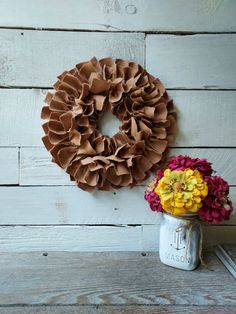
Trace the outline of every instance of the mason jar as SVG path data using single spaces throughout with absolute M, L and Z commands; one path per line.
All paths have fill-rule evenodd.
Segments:
M 161 262 L 169 266 L 185 270 L 194 270 L 198 266 L 199 262 L 199 253 L 200 231 L 200 227 L 199 222 L 195 221 L 195 216 L 185 216 L 178 217 L 163 213 L 162 216 L 160 228 L 159 250 L 159 254 Z

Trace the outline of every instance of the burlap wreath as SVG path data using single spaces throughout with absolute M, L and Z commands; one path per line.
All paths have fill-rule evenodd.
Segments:
M 160 81 L 149 74 L 139 65 L 135 63 L 118 59 L 107 58 L 100 60 L 94 58 L 89 61 L 77 64 L 72 70 L 66 71 L 59 76 L 59 80 L 54 84 L 54 93 L 48 93 L 45 100 L 46 106 L 42 108 L 41 117 L 48 120 L 43 126 L 46 135 L 43 138 L 44 145 L 54 158 L 51 160 L 67 171 L 80 188 L 87 191 L 104 190 L 126 186 L 132 186 L 146 179 L 155 165 L 160 162 L 166 149 L 175 125 L 175 116 L 172 112 L 170 101 L 164 87 Z M 98 122 L 106 110 L 110 110 L 122 123 L 117 133 L 111 138 L 100 133 Z

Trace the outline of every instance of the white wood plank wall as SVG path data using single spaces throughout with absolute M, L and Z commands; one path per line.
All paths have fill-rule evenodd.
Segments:
M 107 56 L 132 60 L 144 65 L 150 73 L 161 78 L 176 106 L 179 130 L 175 143 L 170 151 L 170 155 L 183 154 L 209 158 L 218 174 L 223 176 L 231 185 L 230 194 L 236 208 L 236 201 L 236 35 L 236 1 L 232 0 L 140 0 L 136 1 L 114 0 L 34 0 L 0 0 L 0 219 L 0 251 L 5 252 L 50 251 L 133 251 L 158 250 L 158 234 L 160 217 L 149 210 L 143 198 L 144 186 L 108 192 L 87 193 L 77 189 L 64 172 L 57 166 L 50 162 L 50 156 L 43 146 L 41 140 L 42 135 L 40 113 L 44 96 L 62 71 L 94 56 L 101 58 Z M 236 235 L 236 214 L 231 220 L 219 226 L 204 228 L 205 246 L 224 241 L 233 242 Z

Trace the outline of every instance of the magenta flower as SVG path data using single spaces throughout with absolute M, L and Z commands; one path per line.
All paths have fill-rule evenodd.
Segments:
M 154 190 L 158 183 L 159 179 L 163 177 L 163 172 L 162 170 L 158 170 L 156 174 L 156 179 L 153 180 L 145 191 L 144 196 L 145 200 L 148 202 L 150 207 L 152 211 L 161 212 L 163 211 L 163 209 L 161 205 L 159 197 L 155 192 Z
M 192 158 L 188 156 L 178 155 L 180 156 L 173 157 L 169 160 L 167 168 L 171 169 L 172 170 L 184 170 L 188 168 L 193 170 L 197 170 L 204 176 L 208 176 L 212 174 L 213 170 L 210 163 L 204 157 L 203 159 L 197 158 Z
M 161 205 L 160 200 L 158 196 L 154 191 L 150 191 L 147 189 L 144 196 L 147 201 L 148 202 L 150 207 L 152 211 L 161 212 L 163 211 L 163 209 Z
M 228 198 L 229 190 L 229 186 L 227 182 L 218 176 L 213 176 L 211 177 L 209 176 L 204 178 L 208 186 L 208 194 L 203 203 L 202 208 L 198 211 L 198 215 L 204 220 L 210 223 L 217 224 L 224 220 L 228 220 L 233 210 L 232 203 Z

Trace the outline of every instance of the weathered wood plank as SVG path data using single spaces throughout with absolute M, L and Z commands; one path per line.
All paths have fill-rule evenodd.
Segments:
M 0 304 L 4 305 L 15 304 L 58 304 L 62 305 L 67 304 L 131 304 L 186 305 L 209 306 L 218 305 L 235 306 L 236 298 L 234 292 L 236 288 L 236 282 L 214 255 L 209 254 L 206 261 L 214 271 L 210 271 L 202 267 L 193 272 L 187 272 L 168 267 L 160 263 L 157 254 L 152 253 L 142 256 L 139 252 L 131 253 L 51 253 L 47 256 L 42 256 L 41 252 L 34 253 L 0 253 Z M 191 294 L 188 290 L 189 283 L 193 283 L 191 287 Z
M 48 224 L 139 224 L 148 224 L 159 223 L 159 215 L 148 208 L 148 205 L 143 196 L 144 187 L 140 186 L 132 189 L 122 189 L 114 191 L 106 192 L 99 191 L 92 194 L 72 186 L 45 187 L 0 187 L 1 210 L 0 221 L 0 225 L 17 224 L 31 224 L 35 225 Z M 231 187 L 230 194 L 235 208 L 236 206 L 236 187 Z M 236 216 L 234 215 L 230 221 L 226 224 L 236 224 Z
M 144 63 L 144 34 L 138 33 L 119 33 L 65 32 L 53 31 L 10 30 L 0 29 L 0 40 L 1 44 L 0 49 L 0 86 L 44 86 L 51 86 L 56 80 L 57 76 L 65 70 L 74 67 L 75 64 L 89 59 L 95 56 L 98 58 L 103 58 L 107 56 L 132 60 L 142 64 Z
M 42 91 L 34 89 L 27 90 L 21 89 L 0 89 L 0 104 L 1 114 L 0 118 L 1 122 L 1 126 L 0 145 L 3 146 L 41 145 L 42 145 L 41 138 L 43 134 L 41 126 L 42 122 L 40 119 L 40 113 L 42 106 L 43 100 L 45 97 Z
M 73 252 L 93 252 L 116 251 L 159 251 L 159 224 L 154 225 L 130 226 L 125 225 L 109 226 L 4 226 L 0 227 L 0 252 L 31 252 L 35 251 L 48 252 L 62 251 Z M 234 243 L 236 235 L 236 226 L 210 226 L 204 228 L 204 239 L 203 246 L 206 247 L 222 243 Z
M 158 215 L 149 210 L 143 196 L 144 187 L 136 187 L 132 189 L 122 189 L 112 192 L 104 192 L 100 191 L 93 194 L 83 191 L 73 186 L 66 187 L 60 186 L 58 187 L 0 187 L 0 195 L 2 211 L 0 217 L 0 224 L 34 224 L 38 225 L 43 224 L 131 224 L 154 223 L 159 221 Z
M 216 225 L 208 226 L 203 224 L 203 247 L 206 248 L 210 247 L 217 244 L 226 243 L 233 244 L 235 243 L 236 231 L 236 226 L 220 226 Z M 159 251 L 159 225 L 143 225 L 143 231 L 142 238 L 143 246 L 143 250 L 150 251 Z M 235 217 L 234 220 L 235 222 Z
M 169 91 L 170 96 L 174 101 L 178 115 L 178 132 L 175 146 L 182 147 L 208 147 L 236 147 L 236 125 L 235 121 L 236 111 L 235 101 L 236 95 L 236 91 Z M 44 134 L 40 125 L 44 122 L 40 119 L 40 112 L 42 107 L 46 92 L 35 89 L 2 89 L 0 92 L 0 105 L 2 113 L 1 128 L 0 145 L 15 146 L 42 146 L 41 136 Z
M 38 226 L 9 226 L 7 227 L 0 227 L 0 252 L 25 252 L 40 251 L 44 252 L 61 251 L 66 251 L 70 252 L 77 251 L 93 252 L 114 251 L 140 251 L 143 249 L 142 244 L 142 226 Z
M 55 306 L 16 306 L 13 307 L 9 306 L 5 306 L 0 309 L 2 314 L 43 314 L 134 314 L 132 313 L 139 314 L 184 314 L 182 313 L 195 314 L 235 314 L 235 306 L 190 306 L 168 305 L 164 306 L 160 305 L 119 305 L 121 306 L 115 305 L 81 305 L 77 305 Z
M 235 1 L 231 0 L 225 1 L 197 0 L 182 0 L 177 2 L 174 0 L 164 1 L 166 0 L 139 0 L 134 2 L 128 3 L 124 0 L 115 1 L 111 0 L 80 0 L 79 2 L 75 0 L 65 1 L 67 0 L 57 1 L 58 0 L 45 1 L 39 0 L 31 2 L 24 0 L 19 1 L 15 0 L 1 0 L 1 26 L 20 27 L 48 28 L 104 30 L 109 31 L 125 30 L 138 31 L 162 31 L 225 32 L 236 31 L 235 13 L 236 9 Z
M 225 147 L 229 146 L 234 147 L 236 146 L 236 134 L 233 130 L 235 123 L 236 110 L 235 101 L 236 92 L 226 91 L 188 91 L 170 91 L 169 93 L 175 103 L 178 116 L 178 129 L 175 146 L 185 147 L 189 146 L 193 147 L 195 146 L 204 147 Z
M 216 89 L 220 88 L 229 89 L 236 89 L 236 79 L 235 75 L 236 69 L 235 55 L 236 45 L 236 35 L 230 34 L 220 35 L 202 35 L 180 36 L 172 36 L 148 35 L 146 39 L 146 66 L 148 71 L 154 75 L 159 76 L 165 85 L 170 88 L 197 88 Z
M 0 184 L 17 184 L 19 183 L 18 164 L 18 148 L 14 147 L 8 148 L 4 147 L 0 147 Z
M 41 147 L 34 147 L 36 148 L 29 147 L 21 148 L 20 161 L 20 185 L 30 186 L 35 185 L 75 185 L 74 181 L 70 181 L 69 175 L 62 169 L 57 165 L 51 161 L 52 158 L 50 154 L 45 148 Z
M 70 181 L 69 176 L 59 167 L 55 164 L 51 162 L 51 157 L 45 148 L 37 147 L 34 148 L 30 147 L 21 148 L 20 169 L 20 185 L 74 185 L 74 182 Z M 236 149 L 223 149 L 189 148 L 185 149 L 181 148 L 173 148 L 169 151 L 171 156 L 178 155 L 188 155 L 193 157 L 206 158 L 213 163 L 213 167 L 217 172 L 216 174 L 221 176 L 232 185 L 236 185 L 236 179 L 235 175 L 236 169 Z

